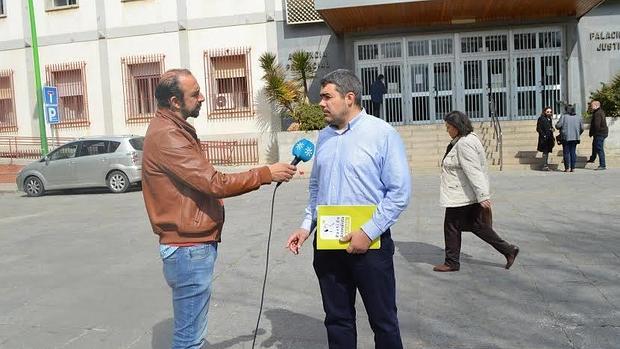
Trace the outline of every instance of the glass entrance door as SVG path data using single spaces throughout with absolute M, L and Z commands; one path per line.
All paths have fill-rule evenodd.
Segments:
M 410 65 L 411 104 L 412 108 L 411 114 L 413 123 L 419 122 L 441 121 L 444 115 L 453 109 L 453 77 L 452 62 L 436 62 L 434 63 L 415 63 Z
M 367 65 L 359 67 L 358 73 L 362 83 L 362 105 L 367 112 L 383 119 L 392 124 L 404 124 L 403 111 L 403 101 L 402 65 L 395 63 L 389 63 L 387 64 Z M 387 91 L 383 96 L 383 101 L 381 104 L 379 112 L 373 110 L 370 92 L 371 85 L 377 78 L 379 74 L 384 74 L 384 82 Z

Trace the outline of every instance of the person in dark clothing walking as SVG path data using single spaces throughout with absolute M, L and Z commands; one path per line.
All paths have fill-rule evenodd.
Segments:
M 599 101 L 593 100 L 590 104 L 592 115 L 589 132 L 589 136 L 593 138 L 592 143 L 592 153 L 587 163 L 593 163 L 596 159 L 598 154 L 599 160 L 599 167 L 594 170 L 605 170 L 606 168 L 604 146 L 604 142 L 608 135 L 608 125 L 607 127 L 605 112 L 601 109 L 601 105 Z
M 536 129 L 538 133 L 538 139 L 537 150 L 543 153 L 543 165 L 541 169 L 543 171 L 549 171 L 548 163 L 548 159 L 549 153 L 551 153 L 555 144 L 553 133 L 554 133 L 552 122 L 553 111 L 551 107 L 546 107 L 541 115 L 538 119 Z
M 372 109 L 371 114 L 376 117 L 381 118 L 381 105 L 383 101 L 383 96 L 387 91 L 386 85 L 383 81 L 384 79 L 384 75 L 380 73 L 375 81 L 371 84 L 370 88 L 370 92 L 372 105 Z

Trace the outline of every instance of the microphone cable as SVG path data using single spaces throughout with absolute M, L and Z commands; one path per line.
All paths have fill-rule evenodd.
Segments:
M 274 189 L 271 204 L 270 222 L 269 229 L 267 244 L 265 265 L 264 276 L 262 287 L 259 310 L 255 330 L 253 334 L 252 349 L 254 349 L 258 330 L 262 313 L 266 284 L 268 273 L 269 260 L 270 252 L 270 244 L 272 233 L 274 211 L 275 197 L 279 185 L 283 182 L 279 182 Z

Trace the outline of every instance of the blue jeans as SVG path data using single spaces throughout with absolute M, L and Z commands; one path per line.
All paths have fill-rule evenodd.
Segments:
M 574 169 L 576 165 L 576 151 L 577 141 L 566 141 L 562 143 L 563 147 L 563 155 L 564 165 L 565 169 Z
M 593 137 L 592 146 L 592 153 L 589 160 L 593 162 L 594 161 L 596 160 L 598 154 L 599 160 L 599 166 L 602 167 L 606 167 L 604 147 L 604 142 L 607 137 L 605 136 L 595 136 Z
M 195 246 L 185 247 L 180 247 L 173 253 L 163 259 L 163 272 L 167 283 L 172 289 L 174 316 L 174 329 L 172 349 L 179 349 L 200 348 L 204 345 L 206 336 L 208 308 L 211 294 L 211 285 L 214 266 L 217 255 L 217 244 L 200 244 Z

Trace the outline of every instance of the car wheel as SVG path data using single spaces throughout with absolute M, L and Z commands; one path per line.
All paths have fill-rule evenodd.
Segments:
M 120 171 L 114 171 L 109 174 L 107 181 L 107 185 L 110 190 L 114 193 L 122 193 L 128 190 L 130 186 L 130 183 L 127 175 Z
M 43 195 L 45 191 L 44 188 L 42 181 L 37 177 L 35 176 L 29 176 L 24 182 L 24 190 L 28 197 L 37 197 Z

